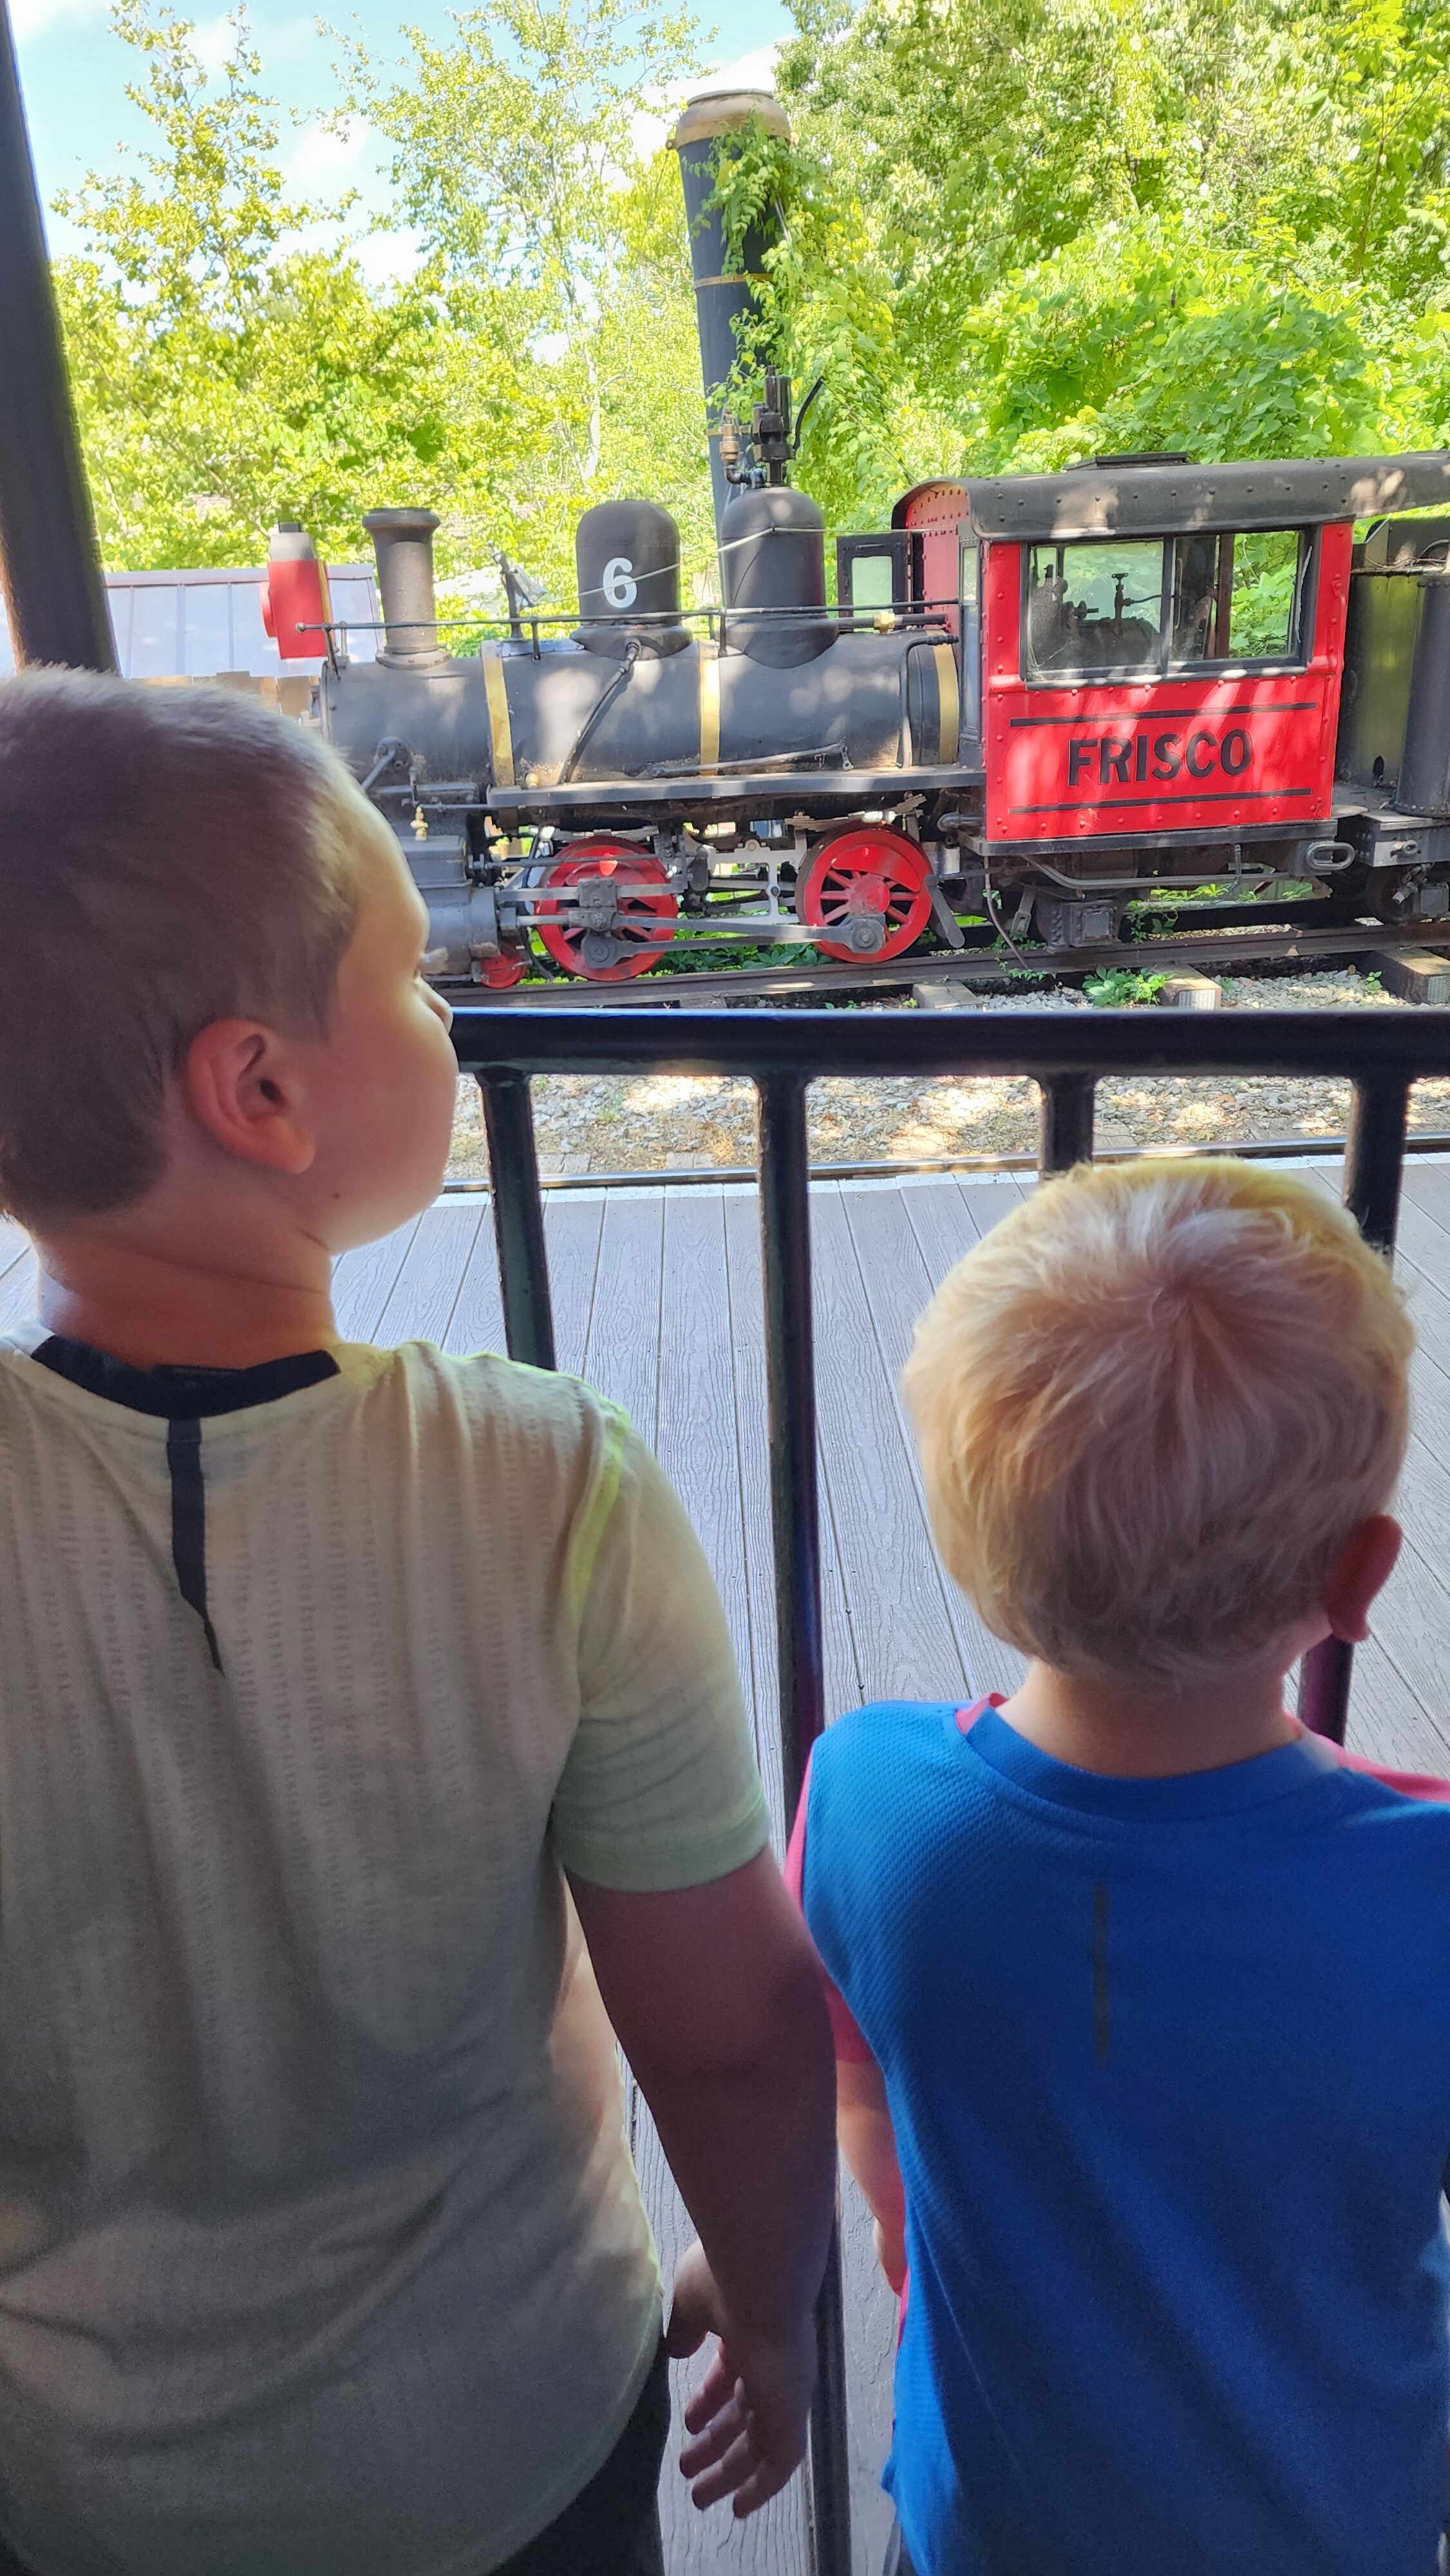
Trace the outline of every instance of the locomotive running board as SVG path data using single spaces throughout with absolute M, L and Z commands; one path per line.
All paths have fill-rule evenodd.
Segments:
M 529 788 L 494 787 L 487 796 L 487 811 L 500 818 L 541 819 L 547 815 L 650 806 L 810 800 L 849 808 L 890 802 L 905 793 L 941 793 L 984 784 L 985 770 L 934 767 L 875 771 L 765 770 L 748 773 L 674 776 L 666 778 L 618 779 Z

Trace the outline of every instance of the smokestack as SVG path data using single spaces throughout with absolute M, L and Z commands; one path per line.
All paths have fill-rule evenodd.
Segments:
M 730 492 L 720 454 L 721 391 L 735 362 L 739 344 L 732 324 L 752 309 L 766 253 L 780 237 L 775 209 L 766 210 L 740 245 L 742 266 L 727 273 L 724 227 L 720 210 L 704 211 L 716 185 L 717 155 L 729 152 L 728 137 L 738 134 L 757 115 L 767 133 L 789 141 L 789 121 L 782 105 L 771 92 L 750 90 L 696 95 L 688 101 L 670 140 L 679 157 L 694 278 L 717 538 Z
M 435 667 L 449 658 L 438 644 L 432 539 L 439 522 L 437 514 L 424 509 L 395 508 L 370 511 L 362 521 L 374 544 L 385 637 L 376 659 L 386 666 L 406 668 Z

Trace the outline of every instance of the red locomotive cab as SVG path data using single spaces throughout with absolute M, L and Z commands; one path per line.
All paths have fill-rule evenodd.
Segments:
M 260 593 L 264 629 L 275 642 L 281 659 L 315 660 L 328 649 L 328 632 L 333 622 L 326 565 L 319 563 L 311 540 L 297 522 L 282 522 L 273 530 L 269 546 L 268 574 Z
M 1178 463 L 1019 480 L 1010 489 L 1019 535 L 994 502 L 1003 485 L 968 487 L 982 549 L 984 854 L 1015 852 L 1065 859 L 1083 845 L 1272 841 L 1333 836 L 1334 759 L 1352 538 L 1351 518 L 1324 519 L 1325 492 L 1295 488 L 1310 468 L 1184 470 Z

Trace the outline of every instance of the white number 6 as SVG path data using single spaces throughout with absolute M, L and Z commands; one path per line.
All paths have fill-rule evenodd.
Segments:
M 603 593 L 610 607 L 617 610 L 628 609 L 637 599 L 637 585 L 632 576 L 633 568 L 631 558 L 615 557 L 606 564 L 602 578 Z

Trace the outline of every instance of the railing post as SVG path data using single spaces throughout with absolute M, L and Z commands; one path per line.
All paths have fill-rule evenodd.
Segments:
M 491 1194 L 508 1356 L 545 1370 L 556 1366 L 551 1300 L 529 1081 L 526 1075 L 504 1068 L 478 1072 L 492 1180 Z
M 1369 1242 L 1387 1255 L 1392 1253 L 1399 1205 L 1408 1117 L 1409 1084 L 1397 1077 L 1371 1076 L 1355 1081 L 1345 1160 L 1344 1200 Z M 1331 1636 L 1302 1659 L 1298 1715 L 1307 1729 L 1342 1745 L 1345 1738 L 1352 1682 L 1353 1646 Z
M 1071 1169 L 1076 1163 L 1092 1160 L 1096 1078 L 1085 1073 L 1048 1073 L 1037 1077 L 1039 1086 L 1039 1144 L 1038 1167 L 1040 1179 Z
M 780 1073 L 758 1083 L 761 1211 L 772 1520 L 776 1589 L 781 1742 L 787 1819 L 793 1817 L 811 1747 L 825 1724 L 805 1076 Z M 833 2226 L 826 2270 L 816 2307 L 817 2377 L 810 2433 L 810 2539 L 814 2576 L 851 2576 L 851 2540 L 843 2311 L 838 2229 Z
M 19 83 L 14 41 L 4 0 L 0 0 L 0 342 L 5 352 L 4 398 L 0 405 L 0 562 L 17 665 L 65 664 L 110 672 L 116 668 L 109 608 L 98 559 L 91 499 L 80 447 Z

